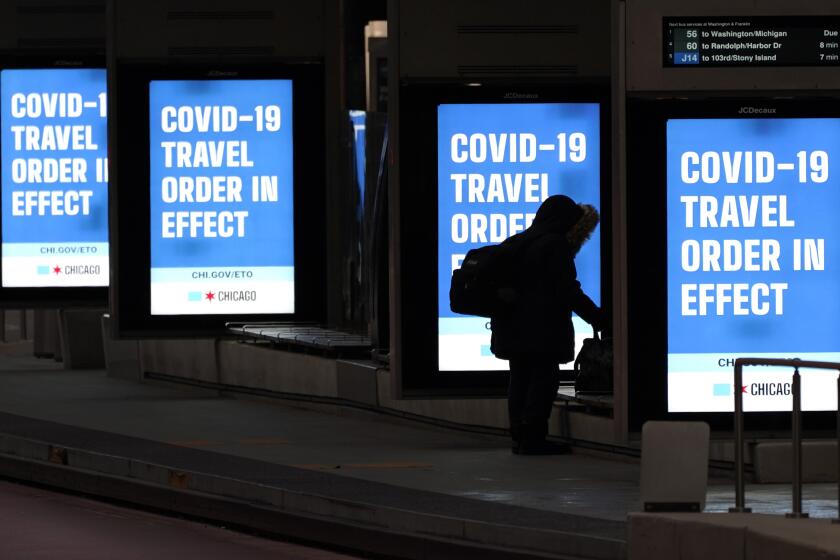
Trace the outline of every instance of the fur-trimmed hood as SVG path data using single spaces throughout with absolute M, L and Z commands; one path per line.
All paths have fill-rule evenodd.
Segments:
M 577 205 L 583 210 L 582 215 L 567 233 L 566 236 L 573 254 L 577 254 L 585 242 L 589 240 L 599 222 L 600 217 L 597 209 L 590 205 L 584 204 Z
M 565 235 L 573 254 L 577 254 L 581 247 L 591 236 L 599 221 L 599 214 L 596 208 L 587 204 L 578 204 L 566 195 L 554 195 L 547 198 L 541 205 L 537 212 L 531 227 L 532 234 L 553 233 Z

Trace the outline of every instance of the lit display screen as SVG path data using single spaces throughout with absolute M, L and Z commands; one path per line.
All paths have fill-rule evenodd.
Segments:
M 53 287 L 90 287 L 107 286 L 109 277 L 108 235 L 108 189 L 106 94 L 106 74 L 104 69 L 9 69 L 0 72 L 0 125 L 0 158 L 2 162 L 2 287 L 8 288 Z
M 260 314 L 290 314 L 295 312 L 293 179 L 292 80 L 214 80 L 162 81 L 150 82 L 151 315 Z
M 745 367 L 743 387 L 733 387 L 733 364 L 736 357 L 772 357 L 840 361 L 840 298 L 836 297 L 840 279 L 840 191 L 838 187 L 836 162 L 840 154 L 840 118 L 746 118 L 742 119 L 671 119 L 667 124 L 668 409 L 672 412 L 721 412 L 733 410 L 733 391 L 742 391 L 746 411 L 779 411 L 791 409 L 791 368 Z M 837 371 L 802 370 L 803 410 L 835 410 Z
M 508 362 L 496 359 L 490 351 L 490 332 L 487 328 L 488 319 L 455 314 L 449 310 L 449 289 L 452 272 L 459 267 L 466 251 L 479 246 L 498 243 L 528 227 L 542 201 L 553 194 L 566 194 L 579 203 L 590 204 L 600 209 L 600 170 L 599 105 L 594 103 L 512 103 L 508 104 L 443 104 L 438 107 L 438 357 L 439 371 L 477 371 L 508 370 Z M 598 304 L 600 297 L 600 234 L 598 229 L 576 257 L 578 277 L 585 292 Z M 591 326 L 574 316 L 578 349 L 584 337 L 591 336 Z

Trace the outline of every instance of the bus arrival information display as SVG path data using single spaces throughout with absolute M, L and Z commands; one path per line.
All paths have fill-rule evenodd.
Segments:
M 789 66 L 840 66 L 840 18 L 833 16 L 808 17 L 796 16 L 774 17 L 754 16 L 750 17 L 717 17 L 709 18 L 697 17 L 663 18 L 663 42 L 664 66 L 685 68 L 738 66 L 745 67 Z
M 0 123 L 2 127 L 0 157 L 2 161 L 2 286 L 6 288 L 107 286 L 109 277 L 108 232 L 106 78 L 104 69 L 12 69 L 0 71 Z
M 458 315 L 450 312 L 448 294 L 452 271 L 460 266 L 466 252 L 475 247 L 498 243 L 529 226 L 541 202 L 552 194 L 565 194 L 577 201 L 600 208 L 600 163 L 599 106 L 595 103 L 521 103 L 517 104 L 443 104 L 438 107 L 438 222 L 439 371 L 474 371 L 507 370 L 509 363 L 495 358 L 490 351 L 490 332 L 486 327 L 488 319 Z M 600 233 L 597 229 L 576 258 L 579 279 L 585 292 L 597 303 L 600 298 Z M 574 321 L 579 348 L 583 338 L 591 335 L 591 328 L 575 316 Z
M 258 314 L 291 314 L 295 311 L 294 288 L 292 86 L 291 80 L 201 80 L 193 81 L 154 81 L 150 83 L 151 315 Z
M 791 410 L 791 368 L 745 367 L 743 387 L 732 387 L 733 366 L 735 357 L 772 357 L 840 361 L 840 299 L 837 295 L 840 284 L 840 168 L 840 118 L 747 118 L 743 119 L 674 119 L 667 122 L 668 290 L 668 407 L 670 412 L 718 412 L 733 410 L 733 391 L 742 391 L 746 411 L 776 411 Z M 802 410 L 835 410 L 837 372 L 804 369 L 802 379 Z

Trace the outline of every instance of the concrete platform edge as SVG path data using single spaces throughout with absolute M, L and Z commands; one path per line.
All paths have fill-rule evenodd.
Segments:
M 65 447 L 0 433 L 0 476 L 134 504 L 162 511 L 172 512 L 294 539 L 318 541 L 339 547 L 381 555 L 397 555 L 410 558 L 503 558 L 616 559 L 625 557 L 625 543 L 619 540 L 541 529 L 534 529 L 433 515 L 310 494 L 198 472 L 189 472 L 127 458 Z

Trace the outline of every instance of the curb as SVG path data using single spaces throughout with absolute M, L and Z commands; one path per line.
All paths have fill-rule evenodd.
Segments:
M 377 555 L 424 560 L 480 558 L 484 560 L 537 558 L 614 560 L 626 558 L 626 541 L 579 533 L 533 528 L 437 515 L 315 494 L 200 472 L 174 469 L 163 465 L 58 445 L 0 433 L 0 474 L 15 479 L 121 501 L 296 540 L 308 541 Z

